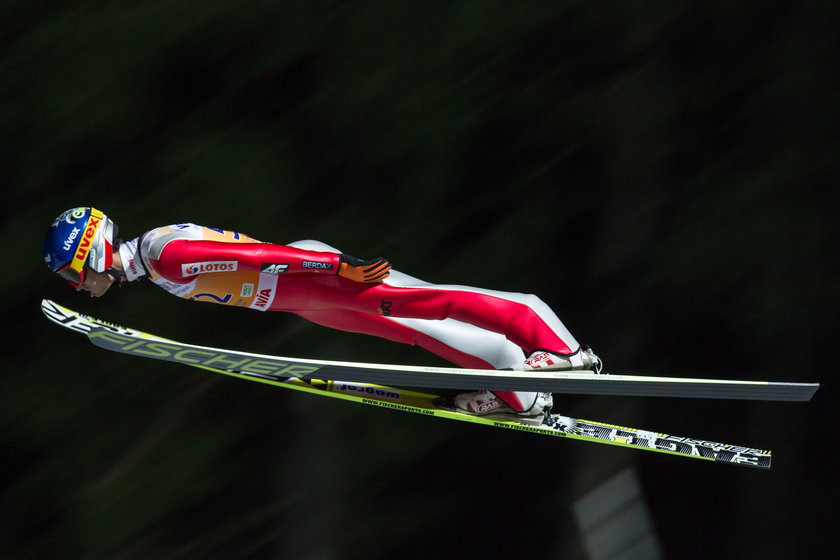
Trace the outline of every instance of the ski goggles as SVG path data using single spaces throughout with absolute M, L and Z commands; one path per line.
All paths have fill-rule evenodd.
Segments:
M 69 282 L 70 285 L 76 287 L 84 283 L 86 269 L 85 271 L 83 262 L 80 269 L 78 269 L 73 266 L 76 262 L 75 259 L 55 272 L 55 273 Z

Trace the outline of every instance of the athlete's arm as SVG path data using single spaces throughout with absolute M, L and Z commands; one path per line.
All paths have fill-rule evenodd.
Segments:
M 337 274 L 358 282 L 379 282 L 387 276 L 391 265 L 382 258 L 364 261 L 338 253 L 305 250 L 271 243 L 227 243 L 218 241 L 188 240 L 180 239 L 167 243 L 155 265 L 156 270 L 165 277 L 174 281 L 187 280 L 191 277 L 205 272 L 252 271 L 292 274 Z

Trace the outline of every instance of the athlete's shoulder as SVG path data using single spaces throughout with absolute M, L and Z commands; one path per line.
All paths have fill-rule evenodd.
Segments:
M 141 254 L 148 258 L 156 260 L 160 259 L 165 247 L 174 241 L 182 240 L 199 241 L 210 241 L 230 243 L 261 243 L 259 240 L 238 232 L 216 228 L 202 226 L 191 223 L 180 223 L 160 227 L 150 230 L 143 235 L 141 243 Z
M 199 240 L 204 239 L 204 228 L 190 223 L 183 223 L 158 227 L 147 232 L 142 236 L 141 245 L 141 254 L 155 260 L 159 259 L 165 247 L 172 241 L 185 239 L 190 240 Z

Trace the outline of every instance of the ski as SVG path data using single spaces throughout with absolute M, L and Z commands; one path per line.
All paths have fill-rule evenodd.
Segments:
M 802 383 L 705 379 L 599 374 L 591 372 L 491 370 L 377 364 L 306 359 L 256 354 L 194 345 L 153 337 L 128 329 L 111 329 L 100 322 L 90 322 L 83 330 L 93 344 L 109 350 L 145 357 L 150 357 L 190 365 L 200 365 L 258 375 L 297 377 L 303 379 L 319 379 L 440 389 L 477 389 L 539 391 L 555 393 L 652 397 L 707 398 L 779 401 L 808 401 L 819 387 L 818 383 Z M 60 324 L 77 321 L 68 317 L 68 312 L 76 317 L 81 316 L 49 300 L 43 300 L 42 309 L 47 317 Z
M 193 361 L 171 360 L 204 370 L 308 393 L 401 411 L 539 434 L 592 442 L 764 469 L 769 469 L 771 464 L 771 451 L 666 434 L 600 422 L 550 414 L 541 425 L 529 424 L 514 418 L 480 417 L 440 408 L 435 403 L 437 395 L 376 384 L 337 380 L 305 379 L 286 373 L 274 371 L 254 371 L 243 369 L 221 369 Z M 117 335 L 129 336 L 134 341 L 146 341 L 170 344 L 174 341 L 107 322 L 78 313 L 45 299 L 41 308 L 49 319 L 66 328 L 88 335 L 104 331 Z M 135 353 L 143 357 L 167 360 L 160 352 Z

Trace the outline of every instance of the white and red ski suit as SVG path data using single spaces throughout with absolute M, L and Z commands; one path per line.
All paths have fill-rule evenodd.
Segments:
M 131 281 L 146 276 L 162 288 L 182 298 L 257 309 L 290 312 L 318 324 L 346 331 L 368 334 L 394 341 L 422 347 L 462 367 L 473 368 L 520 369 L 528 354 L 535 350 L 546 350 L 563 356 L 578 353 L 580 346 L 549 307 L 535 296 L 452 285 L 433 285 L 394 270 L 384 282 L 373 284 L 355 282 L 338 275 L 340 251 L 323 243 L 309 240 L 283 245 L 264 243 L 239 233 L 188 224 L 175 224 L 154 229 L 134 240 L 122 243 L 120 253 L 127 280 Z M 497 395 L 516 411 L 526 411 L 533 405 L 537 393 L 498 391 Z

